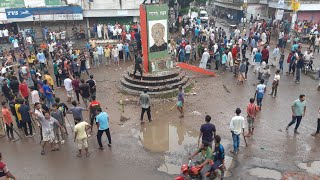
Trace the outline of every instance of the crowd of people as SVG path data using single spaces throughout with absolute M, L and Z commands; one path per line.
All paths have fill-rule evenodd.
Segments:
M 16 135 L 20 136 L 20 131 L 24 133 L 26 138 L 33 138 L 35 129 L 39 129 L 41 141 L 41 155 L 45 155 L 47 143 L 51 145 L 51 151 L 59 151 L 68 135 L 67 123 L 73 128 L 75 141 L 78 147 L 78 157 L 82 157 L 84 148 L 86 157 L 89 155 L 87 138 L 93 134 L 93 125 L 97 124 L 97 141 L 100 149 L 105 149 L 101 140 L 104 131 L 108 139 L 108 147 L 111 147 L 111 138 L 108 113 L 104 111 L 97 99 L 97 84 L 93 75 L 89 73 L 91 64 L 95 69 L 102 65 L 111 66 L 121 69 L 120 62 L 135 60 L 135 71 L 139 69 L 142 80 L 141 57 L 141 39 L 138 25 L 129 26 L 116 23 L 115 26 L 108 25 L 106 30 L 108 37 L 119 40 L 116 45 L 107 44 L 103 46 L 97 43 L 95 39 L 90 39 L 83 49 L 75 48 L 71 41 L 60 41 L 61 38 L 55 38 L 57 33 L 52 33 L 49 38 L 37 45 L 30 36 L 23 38 L 8 35 L 0 30 L 0 41 L 5 40 L 12 44 L 12 48 L 1 50 L 0 55 L 2 62 L 0 81 L 1 91 L 4 97 L 2 104 L 2 114 L 7 136 L 9 141 L 17 141 Z M 254 136 L 254 123 L 258 112 L 262 110 L 262 104 L 271 74 L 270 67 L 276 67 L 277 69 L 271 82 L 271 96 L 276 98 L 278 87 L 280 83 L 280 74 L 284 73 L 285 52 L 287 47 L 288 33 L 285 29 L 280 28 L 276 45 L 271 45 L 272 26 L 259 18 L 254 21 L 250 19 L 248 31 L 245 22 L 242 28 L 236 27 L 227 34 L 227 30 L 202 23 L 197 19 L 191 20 L 180 29 L 181 38 L 172 38 L 168 44 L 168 52 L 179 62 L 185 62 L 191 64 L 199 64 L 199 68 L 221 70 L 223 75 L 228 70 L 237 77 L 239 86 L 247 80 L 250 65 L 254 66 L 254 72 L 259 80 L 254 98 L 250 98 L 246 111 L 247 115 L 248 132 L 245 137 Z M 202 165 L 207 167 L 202 171 L 203 176 L 209 171 L 215 171 L 224 164 L 224 147 L 220 144 L 221 138 L 216 132 L 216 127 L 210 123 L 211 117 L 206 115 L 205 119 L 206 123 L 201 126 L 198 147 L 202 137 L 202 144 L 199 150 L 191 156 L 191 158 L 203 151 L 207 152 Z M 287 57 L 288 68 L 287 75 L 295 75 L 295 83 L 300 83 L 300 73 L 306 63 L 312 67 L 313 55 L 314 51 L 319 50 L 320 38 L 318 35 L 304 54 L 299 39 L 295 39 Z M 237 108 L 230 124 L 230 129 L 232 133 L 233 147 L 232 153 L 239 154 L 240 135 L 245 131 L 245 119 L 241 114 L 241 109 Z M 292 120 L 285 129 L 296 123 L 294 132 L 298 134 L 298 129 L 302 118 L 306 111 L 305 95 L 302 94 L 292 105 Z M 141 113 L 141 122 L 143 123 L 144 112 L 147 112 L 149 122 L 152 122 L 151 113 L 151 101 L 147 89 L 140 95 Z M 184 89 L 180 86 L 176 106 L 180 114 L 180 118 L 184 117 Z M 54 90 L 64 87 L 68 102 L 62 102 Z M 86 122 L 82 114 L 83 111 L 89 111 L 90 123 Z M 103 31 L 98 24 L 95 31 L 100 38 Z M 6 176 L 15 178 L 7 169 L 3 168 Z M 67 116 L 68 113 L 73 115 L 74 122 L 70 122 Z M 320 119 L 318 119 L 318 128 L 314 136 L 319 135 Z M 215 142 L 214 151 L 215 155 L 211 155 L 213 142 Z M 210 166 L 209 159 L 214 160 L 214 167 Z M 89 77 L 85 80 L 84 72 Z M 80 96 L 84 106 L 80 106 L 81 102 Z M 6 165 L 0 164 L 0 168 Z

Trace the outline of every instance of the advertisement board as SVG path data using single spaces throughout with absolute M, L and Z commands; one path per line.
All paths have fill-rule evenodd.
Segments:
M 67 20 L 82 20 L 83 18 L 82 12 L 82 8 L 78 6 L 67 6 L 65 7 L 55 7 L 33 8 L 16 8 L 6 9 L 6 13 L 8 21 L 13 22 L 18 22 L 37 21 L 46 21 Z

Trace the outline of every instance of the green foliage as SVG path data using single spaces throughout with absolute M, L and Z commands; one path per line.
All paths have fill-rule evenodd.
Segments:
M 195 0 L 196 4 L 199 5 L 205 5 L 207 0 Z
M 188 13 L 189 12 L 189 8 L 187 7 L 183 8 L 181 8 L 179 12 L 179 14 L 182 14 L 183 15 Z
M 199 10 L 200 9 L 196 7 L 192 7 L 191 10 L 191 12 L 198 12 Z
M 178 2 L 181 6 L 181 9 L 189 7 L 190 3 L 194 1 L 192 0 L 178 0 Z

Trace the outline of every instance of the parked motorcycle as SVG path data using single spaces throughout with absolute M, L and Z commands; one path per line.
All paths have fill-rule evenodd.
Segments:
M 203 167 L 204 166 L 200 166 L 196 163 L 192 163 L 192 162 L 190 159 L 187 165 L 186 163 L 181 166 L 181 173 L 179 176 L 175 177 L 175 180 L 201 180 L 201 177 L 200 172 Z M 216 172 L 217 173 L 211 172 L 209 172 L 205 175 L 211 180 L 222 180 L 224 176 L 224 171 L 225 167 L 222 165 L 220 165 Z M 210 165 L 213 165 L 214 162 L 212 161 L 211 160 Z

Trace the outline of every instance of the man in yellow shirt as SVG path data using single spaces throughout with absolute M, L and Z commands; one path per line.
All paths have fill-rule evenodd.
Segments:
M 105 46 L 104 53 L 106 60 L 106 65 L 111 65 L 111 51 L 108 46 Z
M 82 155 L 82 149 L 84 146 L 86 153 L 87 158 L 89 155 L 88 147 L 87 136 L 86 130 L 87 130 L 92 126 L 87 123 L 88 122 L 83 121 L 79 122 L 80 121 L 75 121 L 76 125 L 75 124 L 74 131 L 75 135 L 74 138 L 74 142 L 77 142 L 79 153 L 78 152 L 77 157 L 81 157 Z
M 32 54 L 28 56 L 27 61 L 28 59 L 28 63 L 30 67 L 34 65 L 34 61 L 36 60 L 36 57 L 33 52 Z
M 20 112 L 18 111 L 20 107 L 23 102 L 23 101 L 22 99 L 18 99 L 18 98 L 15 100 L 16 102 L 14 106 L 15 111 L 17 116 L 18 121 L 16 121 L 17 125 L 18 128 L 21 129 L 22 129 L 22 124 L 21 120 L 22 122 L 22 117 Z
M 53 90 L 54 81 L 50 75 L 48 71 L 46 71 L 44 77 L 45 80 L 47 80 L 48 84 L 52 89 Z

